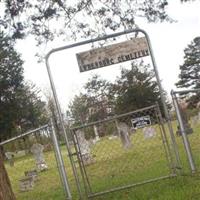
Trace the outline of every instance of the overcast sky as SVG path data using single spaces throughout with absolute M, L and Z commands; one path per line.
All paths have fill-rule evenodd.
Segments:
M 168 14 L 178 22 L 174 23 L 163 23 L 149 24 L 142 21 L 143 20 L 137 22 L 140 28 L 146 30 L 150 37 L 158 69 L 163 86 L 168 92 L 172 89 L 175 89 L 174 83 L 177 82 L 179 71 L 179 65 L 183 63 L 183 50 L 192 40 L 195 36 L 200 36 L 200 2 L 196 1 L 189 3 L 181 4 L 179 0 L 169 0 Z M 80 73 L 78 67 L 75 54 L 82 51 L 84 47 L 67 50 L 54 54 L 50 59 L 50 63 L 58 95 L 62 108 L 66 109 L 68 102 L 72 99 L 74 94 L 79 92 L 82 84 L 93 74 L 98 73 L 105 79 L 114 80 L 120 68 L 114 65 L 89 72 Z M 22 57 L 25 61 L 24 68 L 26 80 L 30 80 L 43 90 L 49 87 L 49 83 L 47 75 L 46 68 L 44 63 L 39 64 L 34 56 L 38 49 L 37 48 L 33 39 L 28 38 L 24 41 L 18 42 L 17 49 L 22 55 Z M 54 44 L 54 48 L 67 44 L 74 43 L 69 41 L 68 43 L 60 41 Z M 52 47 L 42 49 L 45 53 Z

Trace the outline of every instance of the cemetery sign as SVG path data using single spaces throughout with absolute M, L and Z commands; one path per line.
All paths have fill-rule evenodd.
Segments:
M 131 118 L 132 127 L 135 128 L 142 128 L 146 126 L 151 125 L 151 123 L 150 116 L 142 116 L 144 117 L 140 117 L 132 119 Z
M 87 71 L 107 66 L 127 61 L 150 55 L 149 54 L 148 45 L 144 36 L 140 38 L 134 38 L 130 40 L 123 42 L 111 45 L 105 46 L 107 47 L 98 48 L 76 54 L 77 59 L 80 71 L 81 72 Z

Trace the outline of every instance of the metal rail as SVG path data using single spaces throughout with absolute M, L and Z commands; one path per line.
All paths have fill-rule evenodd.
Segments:
M 31 130 L 27 132 L 14 137 L 10 139 L 4 141 L 0 143 L 0 146 L 4 145 L 11 142 L 24 137 L 28 135 L 32 134 L 43 129 L 48 128 L 49 125 L 48 124 L 43 126 L 42 126 L 38 128 Z
M 63 159 L 62 158 L 61 150 L 59 146 L 55 130 L 53 123 L 53 122 L 52 118 L 50 121 L 51 135 L 54 146 L 54 150 L 56 159 L 59 172 L 60 176 L 60 178 L 62 182 L 64 189 L 66 196 L 70 190 L 68 183 L 68 179 L 65 168 Z M 69 199 L 71 198 L 66 198 Z
M 196 89 L 183 90 L 177 91 L 179 90 L 176 91 L 174 91 L 172 90 L 173 95 L 174 94 L 184 94 L 190 92 L 195 93 L 196 92 L 200 92 L 200 88 Z
M 102 192 L 95 193 L 88 196 L 88 198 L 91 198 L 103 195 L 108 193 L 115 192 L 126 189 L 135 187 L 146 184 L 162 180 L 172 178 L 177 177 L 176 174 L 172 174 L 170 175 L 161 177 L 152 179 L 145 181 L 137 183 L 124 186 L 119 187 L 112 189 Z
M 112 116 L 112 117 L 101 120 L 100 120 L 93 122 L 81 125 L 76 127 L 72 127 L 71 130 L 74 130 L 88 127 L 94 125 L 105 122 L 114 121 L 112 120 L 118 119 L 122 117 L 126 117 L 125 116 L 140 112 L 151 109 L 156 109 L 156 105 L 154 105 L 140 109 L 130 112 L 122 114 L 116 116 Z

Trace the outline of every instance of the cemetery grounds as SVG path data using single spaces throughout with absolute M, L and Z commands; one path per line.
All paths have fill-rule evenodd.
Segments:
M 114 147 L 120 143 L 120 139 L 109 140 L 108 136 L 103 137 L 103 138 L 91 147 L 91 149 L 95 162 L 87 166 L 86 167 L 89 172 L 91 171 L 91 182 L 94 190 L 103 190 L 113 186 L 111 185 L 119 185 L 132 179 L 135 180 L 140 180 L 146 177 L 158 176 L 166 173 L 166 161 L 156 147 L 162 145 L 159 142 L 159 135 L 155 134 L 154 142 L 147 142 L 153 138 L 147 139 L 145 140 L 141 129 L 139 129 L 136 134 L 131 135 L 131 139 L 133 146 L 128 150 L 118 151 L 114 151 Z M 188 163 L 186 158 L 181 136 L 175 136 L 179 147 L 179 151 L 183 168 L 183 174 L 180 176 L 150 183 L 135 187 L 107 194 L 95 198 L 93 199 L 120 200 L 173 200 L 190 200 L 200 199 L 200 174 L 198 173 L 191 175 L 189 169 Z M 20 192 L 19 187 L 19 179 L 21 178 L 25 171 L 33 169 L 35 166 L 35 162 L 32 154 L 24 156 L 15 159 L 14 167 L 11 167 L 6 160 L 5 165 L 15 194 L 18 200 L 58 200 L 65 199 L 64 194 L 59 177 L 53 150 L 44 153 L 46 162 L 48 165 L 48 170 L 39 173 L 39 179 L 32 190 L 25 192 Z M 194 132 L 188 136 L 190 141 L 195 162 L 198 171 L 200 167 L 200 122 L 192 127 Z M 61 148 L 72 192 L 73 199 L 78 199 L 78 195 L 76 189 L 75 181 L 73 177 L 67 153 L 66 147 L 62 144 Z M 135 163 L 137 156 L 142 156 L 143 163 Z M 105 160 L 101 159 L 104 157 L 107 151 L 110 159 Z M 176 130 L 177 122 L 174 120 L 173 125 L 174 130 Z M 115 165 L 121 166 L 125 166 L 120 169 L 115 167 Z M 156 164 L 150 161 L 157 160 Z M 129 168 L 126 168 L 126 163 L 128 164 Z M 154 129 L 158 129 L 157 124 Z M 110 170 L 102 170 L 104 169 L 112 169 Z M 114 176 L 119 174 L 120 176 Z

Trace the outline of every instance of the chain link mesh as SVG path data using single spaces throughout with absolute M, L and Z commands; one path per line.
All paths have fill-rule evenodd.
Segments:
M 109 192 L 116 190 L 120 190 L 124 188 L 134 186 L 138 184 L 142 184 L 167 177 L 171 174 L 173 174 L 172 168 L 170 160 L 169 147 L 161 116 L 156 106 L 146 108 L 125 114 L 79 127 L 73 128 L 74 140 L 79 157 L 80 165 L 85 182 L 88 196 L 93 196 Z
M 5 158 L 5 166 L 15 195 L 17 199 L 22 200 L 35 200 L 64 199 L 65 196 L 60 179 L 56 159 L 54 153 L 54 149 L 50 133 L 50 130 L 48 126 L 47 126 L 36 131 L 31 131 L 32 133 L 25 136 L 9 142 L 3 145 L 2 146 Z

